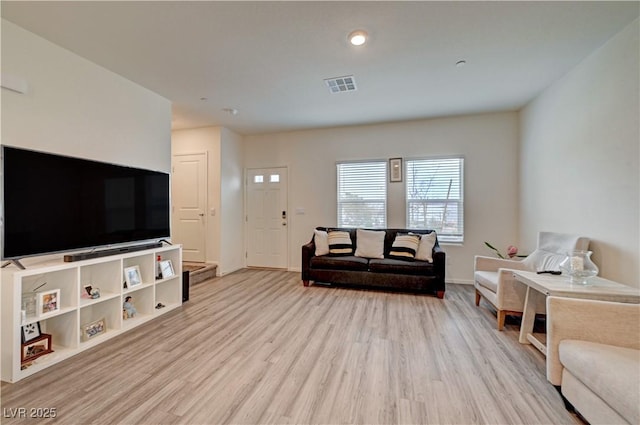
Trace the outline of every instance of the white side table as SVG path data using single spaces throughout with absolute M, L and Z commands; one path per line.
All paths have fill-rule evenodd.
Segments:
M 535 316 L 535 307 L 540 298 L 550 296 L 574 298 L 578 298 L 640 304 L 640 288 L 636 288 L 598 277 L 590 278 L 587 285 L 571 283 L 568 276 L 557 276 L 525 271 L 514 271 L 514 279 L 526 285 L 527 289 L 519 337 L 519 342 L 523 344 L 532 344 L 546 356 L 546 344 L 535 337 L 533 331 Z

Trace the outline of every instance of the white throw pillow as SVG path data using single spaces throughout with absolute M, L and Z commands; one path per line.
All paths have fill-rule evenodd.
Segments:
M 539 249 L 537 249 L 529 255 L 521 262 L 528 270 L 535 271 L 560 271 L 560 263 L 566 258 L 566 254 L 559 254 Z
M 374 231 L 361 229 L 357 228 L 356 240 L 357 246 L 355 256 L 366 258 L 375 258 L 380 259 L 384 258 L 384 240 L 386 232 L 384 231 Z
M 432 252 L 435 245 L 436 239 L 436 232 L 430 232 L 432 233 L 420 235 L 420 241 L 418 249 L 415 258 L 417 260 L 426 261 L 433 264 Z
M 327 231 L 314 230 L 314 239 L 316 248 L 315 253 L 316 256 L 321 256 L 329 254 L 328 235 Z

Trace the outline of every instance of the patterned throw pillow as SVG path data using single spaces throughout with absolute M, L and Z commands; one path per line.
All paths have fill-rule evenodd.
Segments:
M 328 234 L 329 254 L 332 256 L 349 256 L 353 255 L 353 245 L 350 236 L 349 232 L 345 231 L 329 231 Z
M 420 242 L 420 238 L 418 235 L 402 233 L 398 233 L 394 241 L 389 254 L 389 258 L 412 261 L 415 257 Z

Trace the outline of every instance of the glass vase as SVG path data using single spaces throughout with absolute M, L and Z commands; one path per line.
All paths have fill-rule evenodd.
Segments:
M 583 284 L 587 284 L 588 279 L 598 274 L 599 269 L 591 259 L 592 251 L 574 250 L 573 251 L 569 251 L 567 256 L 560 264 L 560 268 L 564 274 L 570 277 L 572 283 Z

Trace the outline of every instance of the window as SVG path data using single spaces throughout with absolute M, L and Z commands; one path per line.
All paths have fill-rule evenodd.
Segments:
M 417 229 L 433 229 L 437 231 L 439 242 L 463 242 L 463 157 L 450 157 L 444 158 L 406 160 L 406 179 L 407 227 Z
M 386 227 L 386 195 L 387 161 L 377 162 L 359 162 L 337 163 L 337 222 L 339 227 L 358 227 L 381 228 Z

